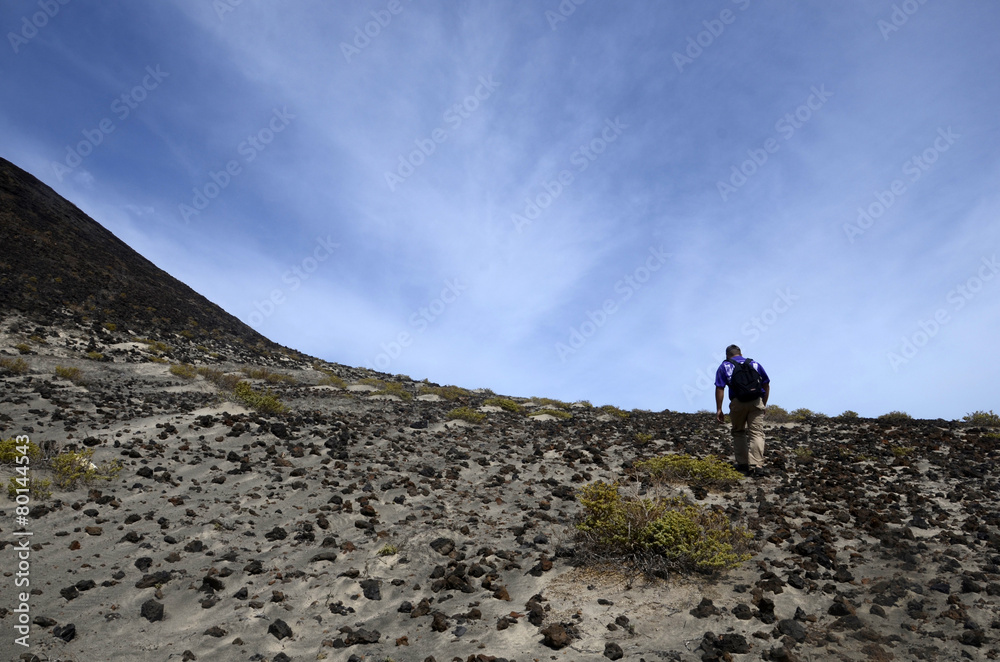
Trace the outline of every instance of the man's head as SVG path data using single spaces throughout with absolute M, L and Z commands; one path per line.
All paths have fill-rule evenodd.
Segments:
M 735 356 L 741 356 L 742 354 L 741 349 L 737 345 L 733 344 L 726 348 L 726 358 L 729 359 Z

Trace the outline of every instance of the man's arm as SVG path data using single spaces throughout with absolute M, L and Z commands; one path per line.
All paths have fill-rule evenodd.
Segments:
M 716 387 L 715 395 L 717 411 L 716 418 L 720 423 L 724 422 L 724 414 L 722 408 L 725 390 L 724 388 Z M 766 398 L 766 392 L 765 394 L 765 400 Z
M 762 404 L 766 407 L 769 398 L 770 388 L 770 382 L 763 385 L 764 394 L 762 400 Z

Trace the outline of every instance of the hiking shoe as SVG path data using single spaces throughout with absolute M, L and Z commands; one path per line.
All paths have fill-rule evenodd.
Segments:
M 750 471 L 749 465 L 745 464 L 736 464 L 734 468 L 738 472 L 745 476 L 749 475 Z
M 761 467 L 755 467 L 750 469 L 748 475 L 751 477 L 756 479 L 768 477 L 769 473 L 765 468 Z

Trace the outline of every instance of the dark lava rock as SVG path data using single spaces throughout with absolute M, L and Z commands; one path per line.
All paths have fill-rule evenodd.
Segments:
M 213 626 L 207 630 L 202 634 L 219 638 L 226 636 L 227 632 L 226 630 L 218 626 Z
M 144 575 L 134 586 L 141 589 L 154 587 L 158 584 L 163 584 L 169 582 L 173 575 L 168 571 L 159 571 L 154 573 Z
M 76 586 L 70 586 L 60 590 L 60 594 L 67 600 L 72 600 L 79 596 L 79 592 Z
M 442 537 L 434 540 L 429 544 L 433 549 L 440 554 L 446 556 L 452 552 L 455 548 L 455 544 L 454 540 Z
M 803 625 L 799 622 L 793 619 L 783 619 L 777 623 L 779 624 L 777 628 L 780 633 L 788 636 L 797 642 L 801 642 L 805 640 L 806 636 L 806 631 Z
M 446 616 L 440 612 L 435 612 L 433 615 L 433 621 L 431 627 L 432 630 L 438 632 L 444 632 L 448 630 L 449 626 Z
M 720 614 L 722 612 L 716 607 L 715 607 L 712 600 L 703 597 L 698 606 L 688 612 L 692 615 L 698 618 L 705 618 L 711 616 Z
M 326 551 L 315 555 L 308 561 L 311 563 L 325 561 L 335 562 L 337 558 L 337 554 L 332 551 Z
M 288 537 L 287 531 L 281 527 L 277 526 L 263 536 L 270 541 L 282 540 Z
M 553 623 L 539 631 L 544 637 L 542 643 L 546 646 L 558 650 L 568 645 L 573 639 L 572 631 L 566 628 L 563 624 Z
M 751 619 L 753 614 L 751 609 L 748 605 L 743 603 L 739 603 L 733 608 L 732 613 L 735 617 L 741 620 L 747 620 Z
M 607 642 L 605 648 L 603 655 L 610 660 L 620 660 L 624 655 L 622 648 L 617 643 L 611 642 Z
M 58 626 L 53 629 L 53 635 L 58 638 L 66 642 L 68 642 L 75 638 L 76 634 L 76 629 L 74 624 L 70 623 L 63 626 Z
M 163 620 L 164 612 L 164 605 L 154 599 L 150 599 L 142 604 L 140 615 L 144 618 L 151 622 Z
M 270 624 L 267 631 L 279 640 L 290 637 L 294 634 L 291 629 L 282 619 L 277 619 Z
M 377 644 L 382 634 L 377 630 L 368 630 L 360 628 L 349 633 L 346 638 L 346 642 L 348 646 L 359 644 Z
M 380 590 L 381 584 L 381 580 L 375 579 L 367 579 L 360 582 L 360 585 L 363 591 L 364 597 L 368 599 L 377 601 L 382 599 Z

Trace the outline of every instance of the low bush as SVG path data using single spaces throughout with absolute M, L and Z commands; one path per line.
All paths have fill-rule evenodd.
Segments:
M 736 484 L 744 477 L 728 463 L 710 455 L 703 459 L 699 459 L 685 454 L 667 454 L 662 456 L 636 462 L 634 466 L 638 470 L 647 472 L 651 479 L 668 482 L 679 481 L 693 481 L 708 486 L 719 486 Z
M 12 358 L 0 357 L 0 369 L 1 369 L 14 375 L 25 375 L 29 370 L 29 364 L 22 358 Z
M 399 383 L 391 382 L 385 384 L 380 390 L 375 392 L 373 395 L 390 395 L 398 397 L 403 400 L 411 400 L 414 396 Z
M 562 410 L 547 408 L 536 410 L 528 414 L 529 417 L 533 417 L 545 415 L 553 416 L 562 419 L 568 419 L 572 418 L 572 414 L 566 411 Z
M 395 545 L 391 544 L 386 544 L 376 552 L 378 556 L 389 556 L 397 554 L 399 552 L 399 548 Z
M 561 409 L 566 410 L 570 408 L 570 404 L 556 399 L 540 397 L 534 397 L 530 399 L 538 406 L 545 408 Z
M 462 397 L 471 396 L 472 392 L 467 389 L 453 385 L 439 386 L 432 386 L 424 384 L 420 387 L 421 394 L 433 394 L 447 400 L 454 400 Z
M 347 384 L 345 380 L 335 374 L 323 370 L 323 376 L 320 380 L 320 385 L 333 386 L 342 389 L 347 389 Z
M 40 448 L 34 443 L 29 441 L 26 443 L 18 442 L 15 437 L 0 441 L 0 464 L 17 464 L 17 458 L 23 455 L 27 455 L 32 462 L 41 457 L 42 453 Z
M 485 400 L 483 404 L 489 406 L 494 406 L 513 413 L 522 414 L 524 413 L 524 407 L 512 399 L 496 397 Z
M 52 459 L 52 468 L 55 475 L 55 484 L 64 489 L 73 489 L 79 483 L 90 484 L 98 480 L 111 481 L 121 470 L 123 465 L 120 460 L 103 463 L 99 466 L 95 465 L 92 460 L 94 449 L 86 449 L 79 451 L 67 451 L 59 454 Z
M 645 445 L 652 441 L 654 435 L 647 433 L 636 433 L 636 442 L 641 446 Z
M 577 526 L 587 554 L 597 561 L 620 564 L 651 572 L 663 570 L 713 573 L 735 567 L 750 558 L 748 543 L 752 536 L 742 527 L 733 525 L 722 511 L 700 508 L 682 499 L 661 497 L 623 498 L 616 483 L 608 484 L 600 481 L 586 486 L 578 494 L 583 507 L 582 520 Z
M 979 410 L 967 414 L 962 418 L 963 422 L 971 426 L 992 427 L 1000 427 L 1000 415 L 995 414 L 991 409 L 989 412 Z
M 194 379 L 198 373 L 194 366 L 187 364 L 174 364 L 169 367 L 169 372 L 174 375 L 186 379 Z
M 837 418 L 844 421 L 854 421 L 859 418 L 859 414 L 852 410 L 846 410 L 837 417 Z
M 900 411 L 894 411 L 878 416 L 877 420 L 880 422 L 892 425 L 896 425 L 912 421 L 912 417 L 907 413 Z
M 450 420 L 457 419 L 472 423 L 479 423 L 487 419 L 485 414 L 474 410 L 468 407 L 459 407 L 448 412 L 447 417 Z
M 615 406 L 611 405 L 605 405 L 599 408 L 601 412 L 614 416 L 621 419 L 627 419 L 631 415 L 627 412 Z
M 52 484 L 52 480 L 38 478 L 34 476 L 27 477 L 11 477 L 8 482 L 7 492 L 9 497 L 13 500 L 20 494 L 19 490 L 27 489 L 30 496 L 35 499 L 44 499 L 50 497 L 52 494 L 51 488 Z
M 28 354 L 32 352 L 30 345 L 22 342 L 15 345 L 15 348 L 22 354 Z
M 292 384 L 296 384 L 296 379 L 292 376 L 281 373 L 271 371 L 265 367 L 247 366 L 240 369 L 244 374 L 252 379 L 256 379 L 265 381 L 270 384 L 287 383 Z
M 57 365 L 55 369 L 54 374 L 58 377 L 77 383 L 83 382 L 83 377 L 82 372 L 79 368 L 74 366 L 72 367 Z
M 202 375 L 205 379 L 220 388 L 226 390 L 233 390 L 241 381 L 238 375 L 225 373 L 223 370 L 202 366 L 197 369 L 198 374 Z
M 793 422 L 793 418 L 789 412 L 783 408 L 777 405 L 767 404 L 765 414 L 766 420 L 773 423 L 784 423 Z
M 261 413 L 282 413 L 288 409 L 268 390 L 261 392 L 254 390 L 248 382 L 243 381 L 239 381 L 233 389 L 233 395 L 236 400 L 250 408 Z
M 95 361 L 102 361 L 106 358 L 102 353 L 94 351 L 89 351 L 86 355 L 88 359 Z

